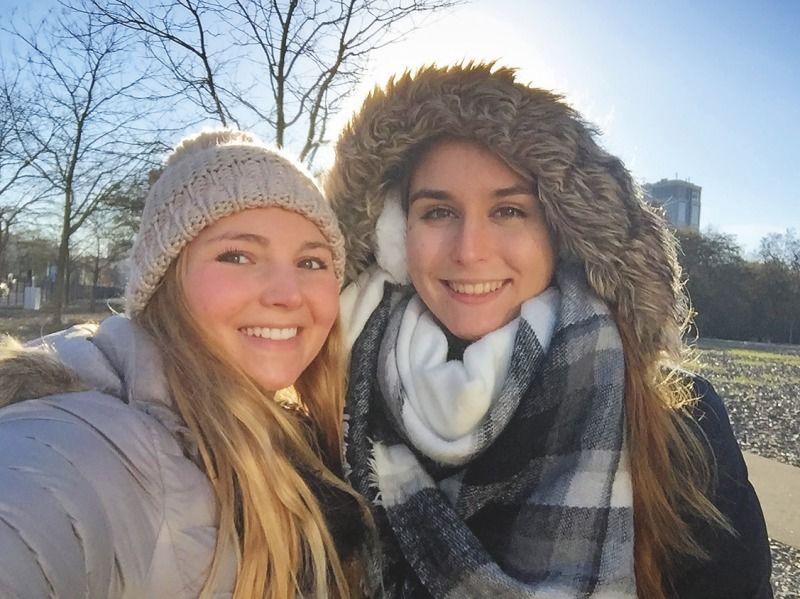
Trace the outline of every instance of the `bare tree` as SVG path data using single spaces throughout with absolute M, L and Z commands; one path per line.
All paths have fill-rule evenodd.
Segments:
M 784 264 L 800 276 L 800 238 L 794 229 L 788 229 L 783 233 L 771 233 L 761 239 L 759 250 L 759 256 L 763 262 L 775 262 Z
M 119 237 L 112 222 L 101 213 L 96 212 L 87 220 L 86 229 L 88 234 L 71 252 L 73 260 L 80 266 L 89 273 L 90 296 L 88 310 L 92 313 L 96 311 L 97 303 L 97 290 L 103 273 L 108 270 L 117 262 L 123 259 L 130 248 L 130 243 L 125 239 Z
M 55 291 L 52 301 L 53 321 L 60 323 L 65 299 L 65 287 L 71 239 L 101 203 L 129 173 L 137 172 L 153 150 L 152 138 L 156 135 L 150 125 L 144 122 L 146 102 L 134 93 L 146 80 L 148 73 L 138 65 L 134 68 L 128 63 L 130 43 L 123 30 L 107 28 L 90 15 L 76 16 L 62 13 L 36 27 L 27 27 L 23 32 L 15 25 L 2 31 L 14 41 L 17 65 L 24 65 L 25 78 L 19 80 L 19 87 L 27 102 L 26 138 L 20 136 L 22 148 L 39 180 L 59 195 L 59 247 Z
M 195 105 L 202 116 L 214 119 L 223 125 L 238 124 L 227 104 L 229 99 L 221 81 L 227 79 L 219 73 L 227 68 L 236 69 L 230 60 L 230 40 L 217 41 L 226 35 L 224 29 L 219 29 L 221 8 L 216 3 L 203 0 L 167 0 L 160 2 L 117 0 L 106 1 L 76 0 L 67 4 L 72 10 L 98 20 L 106 26 L 116 27 L 137 34 L 149 57 L 162 67 L 168 78 L 166 87 L 173 97 L 185 99 Z
M 387 45 L 399 41 L 427 15 L 461 4 L 464 0 L 239 0 L 183 0 L 155 2 L 144 0 L 86 0 L 78 9 L 96 16 L 104 23 L 136 32 L 154 59 L 165 68 L 176 85 L 173 91 L 185 94 L 206 115 L 223 124 L 268 125 L 276 145 L 296 148 L 298 156 L 311 165 L 319 147 L 327 142 L 328 118 L 341 109 L 343 101 L 365 74 L 370 54 Z
M 41 211 L 33 209 L 48 195 L 36 190 L 29 195 L 23 195 L 14 201 L 0 203 L 0 275 L 5 276 L 7 272 L 7 252 L 8 244 L 12 236 L 12 232 L 21 224 L 29 224 L 36 220 L 36 216 L 41 216 Z
M 789 343 L 795 343 L 797 339 L 797 330 L 800 325 L 800 239 L 794 229 L 788 229 L 783 233 L 771 233 L 761 239 L 759 253 L 765 280 L 769 277 L 764 287 L 769 289 L 772 301 L 781 305 L 781 309 L 773 310 L 767 318 L 775 318 L 777 312 L 787 332 Z
M 5 200 L 7 193 L 22 180 L 36 156 L 27 157 L 20 147 L 20 137 L 25 133 L 20 125 L 22 108 L 17 95 L 19 72 L 13 73 L 6 69 L 4 62 L 0 58 L 0 201 Z
M 115 265 L 125 258 L 131 249 L 143 209 L 149 184 L 147 173 L 141 172 L 134 177 L 120 183 L 116 190 L 108 195 L 87 221 L 87 230 L 78 247 L 84 258 L 84 263 L 89 269 L 91 290 L 89 311 L 94 313 L 96 306 L 97 288 L 102 274 L 113 269 Z
M 410 1 L 372 0 L 353 0 L 321 2 L 294 0 L 284 3 L 255 0 L 235 0 L 228 10 L 234 14 L 231 20 L 242 35 L 240 40 L 243 45 L 255 47 L 259 52 L 252 58 L 256 70 L 266 66 L 270 92 L 260 105 L 250 99 L 253 88 L 240 90 L 235 98 L 274 128 L 276 145 L 283 146 L 294 129 L 298 129 L 299 157 L 311 163 L 321 144 L 327 143 L 326 128 L 329 117 L 341 108 L 343 101 L 365 75 L 370 54 L 403 38 L 415 25 L 416 18 L 459 4 L 452 0 L 414 0 Z M 244 28 L 237 25 L 244 21 Z
M 22 74 L 21 69 L 12 70 L 0 57 L 0 273 L 6 274 L 6 250 L 12 229 L 25 216 L 34 216 L 32 208 L 47 197 L 47 192 L 36 186 L 33 163 L 44 150 L 44 145 L 34 143 L 28 126 L 27 100 L 21 94 L 19 81 Z M 44 139 L 41 143 L 46 144 L 48 140 Z

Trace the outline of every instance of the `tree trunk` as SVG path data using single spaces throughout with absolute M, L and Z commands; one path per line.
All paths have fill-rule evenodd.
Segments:
M 60 242 L 57 263 L 57 269 L 54 294 L 52 300 L 52 316 L 51 320 L 54 325 L 62 325 L 63 310 L 66 299 L 67 272 L 69 264 L 70 211 L 71 201 L 71 195 L 68 191 L 66 195 Z
M 89 312 L 94 313 L 96 309 L 96 298 L 97 284 L 99 279 L 100 271 L 100 257 L 98 253 L 94 260 L 92 275 L 92 284 L 91 288 L 90 297 Z
M 7 274 L 6 261 L 7 257 L 6 250 L 8 242 L 9 231 L 10 227 L 4 223 L 0 223 L 0 277 L 4 281 Z

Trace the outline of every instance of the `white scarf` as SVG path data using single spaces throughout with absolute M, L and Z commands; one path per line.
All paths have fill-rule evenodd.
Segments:
M 404 429 L 413 445 L 425 455 L 443 464 L 460 465 L 471 459 L 481 446 L 477 434 L 488 413 L 497 400 L 506 378 L 520 318 L 525 319 L 534 331 L 544 351 L 548 349 L 560 301 L 560 292 L 555 288 L 551 288 L 521 305 L 521 316 L 469 345 L 460 360 L 447 360 L 448 341 L 439 324 L 417 295 L 412 298 L 403 314 L 394 350 L 402 400 L 400 414 Z M 384 389 L 388 397 L 392 390 Z

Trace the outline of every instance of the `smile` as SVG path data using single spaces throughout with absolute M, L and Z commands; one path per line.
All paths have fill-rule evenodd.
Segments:
M 238 329 L 247 336 L 256 337 L 273 340 L 286 340 L 295 337 L 298 331 L 298 327 L 284 328 L 249 327 Z
M 472 283 L 464 283 L 452 281 L 446 281 L 446 285 L 453 291 L 460 294 L 469 295 L 485 295 L 496 291 L 502 287 L 506 281 L 502 280 L 494 281 Z

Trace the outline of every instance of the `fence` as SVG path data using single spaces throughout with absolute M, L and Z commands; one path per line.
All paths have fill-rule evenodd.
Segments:
M 22 308 L 24 304 L 24 289 L 30 285 L 26 282 L 17 280 L 12 284 L 0 283 L 0 307 L 17 307 Z M 91 300 L 93 287 L 88 285 L 69 284 L 66 301 L 66 305 L 78 302 L 83 302 Z M 99 302 L 122 295 L 123 289 L 111 286 L 96 286 L 94 290 L 94 297 Z M 41 285 L 41 305 L 45 306 L 50 300 L 54 293 L 54 283 L 48 281 Z

